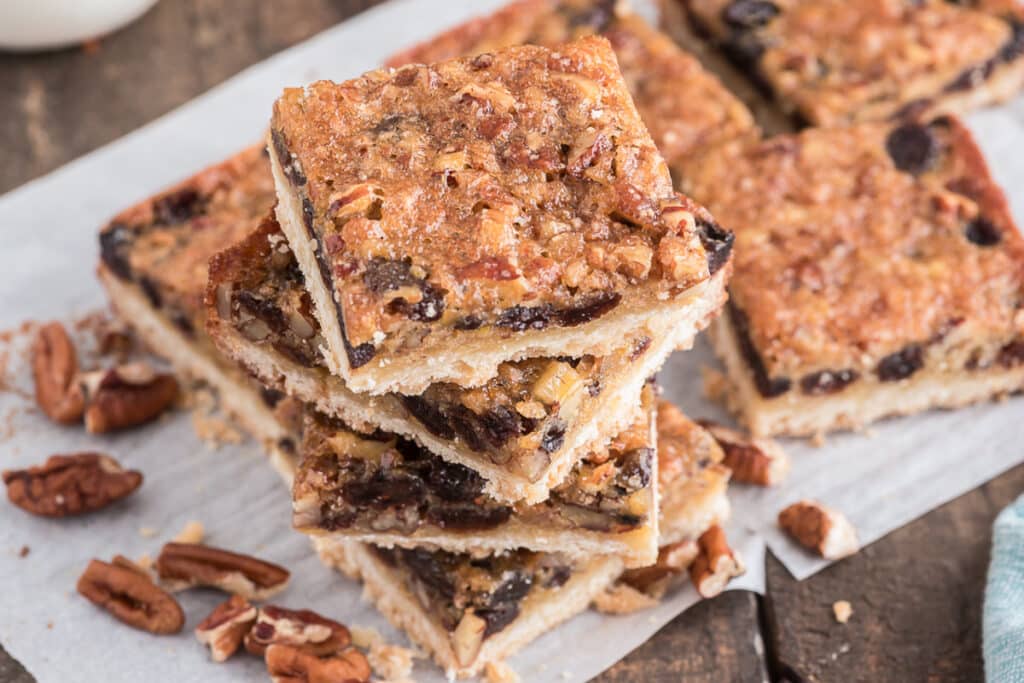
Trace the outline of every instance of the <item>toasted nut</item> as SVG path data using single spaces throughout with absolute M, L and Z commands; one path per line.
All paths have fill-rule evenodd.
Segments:
M 573 176 L 579 176 L 588 168 L 596 163 L 598 157 L 611 150 L 614 144 L 612 137 L 604 132 L 593 130 L 587 130 L 574 143 L 568 155 L 566 171 Z
M 257 616 L 257 609 L 241 596 L 233 595 L 226 601 L 215 608 L 195 629 L 195 635 L 200 642 L 210 647 L 212 659 L 216 662 L 223 662 L 232 656 L 242 644 L 243 639 L 255 623 Z
M 50 322 L 39 329 L 31 350 L 33 375 L 35 383 L 35 395 L 37 403 L 43 412 L 54 421 L 62 423 L 75 423 L 81 419 L 84 411 L 84 396 L 77 382 L 78 364 L 77 353 L 64 327 L 59 322 Z
M 782 481 L 790 469 L 790 458 L 774 440 L 759 438 L 748 438 L 740 433 L 709 420 L 699 420 L 698 424 L 708 431 L 718 444 L 722 447 L 724 454 L 723 464 L 732 471 L 732 480 L 763 486 L 772 486 Z
M 545 404 L 549 405 L 566 403 L 573 396 L 582 391 L 584 384 L 581 377 L 570 364 L 560 361 L 550 361 L 532 387 L 532 392 L 535 398 Z
M 698 540 L 699 553 L 690 567 L 690 577 L 697 591 L 702 597 L 709 598 L 721 593 L 730 580 L 745 573 L 745 568 L 739 555 L 730 548 L 721 526 L 715 525 L 703 533 Z
M 77 454 L 51 456 L 44 465 L 32 467 L 25 470 L 4 471 L 2 476 L 10 502 L 33 514 L 50 517 L 61 517 L 87 513 L 101 509 L 129 495 L 141 485 L 144 476 L 139 472 L 132 470 L 126 471 L 111 457 L 97 453 L 81 453 Z
M 263 655 L 271 645 L 280 644 L 301 648 L 318 656 L 332 655 L 341 652 L 351 644 L 351 635 L 345 626 L 337 622 L 326 618 L 311 610 L 292 610 L 270 605 L 260 609 L 255 625 L 245 637 L 245 649 L 253 654 Z
M 133 571 L 144 577 L 148 580 L 152 582 L 153 578 L 148 569 L 141 564 L 130 559 L 123 555 L 118 554 L 113 557 L 111 563 L 119 567 Z
M 347 219 L 357 215 L 368 217 L 373 217 L 380 208 L 383 197 L 383 190 L 378 186 L 368 183 L 359 183 L 334 193 L 328 198 L 328 214 L 337 220 Z
M 848 622 L 852 615 L 853 611 L 850 602 L 843 600 L 836 602 L 832 605 L 835 618 L 838 623 L 844 624 Z
M 368 683 L 371 673 L 370 666 L 364 655 L 353 647 L 333 657 L 321 658 L 294 646 L 274 644 L 268 648 L 265 655 L 265 662 L 273 683 Z
M 856 553 L 859 547 L 856 531 L 852 524 L 840 513 L 830 509 L 816 501 L 802 500 L 787 507 L 779 513 L 778 523 L 785 531 L 802 545 L 827 559 L 838 559 Z
M 486 628 L 486 621 L 477 615 L 471 610 L 467 610 L 456 627 L 452 637 L 455 657 L 460 666 L 467 667 L 471 665 L 479 653 L 482 645 Z
M 138 425 L 154 419 L 172 404 L 178 394 L 178 383 L 172 375 L 157 373 L 144 364 L 133 364 L 86 375 L 83 382 L 86 398 L 85 424 L 88 432 L 102 433 Z
M 106 610 L 119 620 L 135 628 L 157 634 L 171 634 L 179 632 L 185 623 L 182 609 L 173 597 L 154 583 L 142 571 L 93 559 L 77 582 L 77 591 L 92 602 Z
M 683 573 L 693 562 L 699 553 L 698 544 L 690 539 L 660 547 L 657 561 L 651 566 L 628 570 L 623 573 L 620 581 L 656 599 L 660 599 L 664 594 L 672 577 Z
M 283 590 L 287 585 L 290 573 L 280 566 L 251 557 L 204 545 L 176 543 L 165 544 L 156 562 L 159 579 L 173 591 L 198 586 L 214 587 L 253 600 L 264 600 Z

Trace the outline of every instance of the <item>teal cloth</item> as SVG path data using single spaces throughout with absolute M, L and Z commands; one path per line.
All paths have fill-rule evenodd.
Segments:
M 992 556 L 986 587 L 983 622 L 984 658 L 987 683 L 1024 683 L 1024 494 L 998 515 L 994 526 Z

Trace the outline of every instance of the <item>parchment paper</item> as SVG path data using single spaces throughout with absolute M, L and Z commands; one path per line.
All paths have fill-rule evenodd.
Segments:
M 181 595 L 188 621 L 181 636 L 157 638 L 122 626 L 75 594 L 75 580 L 91 557 L 156 555 L 161 545 L 193 518 L 206 524 L 209 543 L 259 555 L 291 568 L 294 581 L 276 602 L 290 607 L 309 607 L 350 624 L 377 627 L 391 642 L 406 642 L 360 596 L 360 587 L 323 567 L 311 554 L 308 542 L 289 528 L 289 496 L 253 442 L 212 451 L 195 437 L 187 415 L 179 414 L 149 427 L 110 438 L 87 437 L 77 428 L 56 428 L 25 407 L 31 404 L 10 393 L 0 395 L 0 413 L 11 422 L 0 445 L 0 468 L 26 467 L 54 453 L 100 448 L 145 473 L 146 482 L 135 496 L 109 510 L 83 518 L 54 521 L 34 518 L 5 503 L 0 508 L 0 642 L 42 682 L 107 680 L 186 681 L 262 680 L 266 675 L 259 660 L 242 655 L 221 666 L 210 663 L 206 650 L 193 640 L 191 629 L 223 596 L 197 590 Z M 104 298 L 94 276 L 97 228 L 117 211 L 259 138 L 266 126 L 272 101 L 282 88 L 324 77 L 342 79 L 369 70 L 394 51 L 456 22 L 499 6 L 503 0 L 396 0 L 353 19 L 249 69 L 178 110 L 112 144 L 0 198 L 0 330 L 26 319 L 69 318 L 104 305 Z M 804 496 L 818 498 L 848 513 L 866 544 L 1024 460 L 1024 400 L 1015 398 L 1005 402 L 881 423 L 867 435 L 835 436 L 819 449 L 801 442 L 787 443 L 795 464 L 785 487 L 769 491 L 732 486 L 735 515 L 728 533 L 750 568 L 732 587 L 764 591 L 764 548 L 768 546 L 799 579 L 824 567 L 778 534 L 773 521 L 780 506 Z M 535 642 L 510 662 L 526 681 L 584 681 L 610 666 L 697 599 L 686 586 L 653 610 L 626 617 L 604 617 L 590 611 Z M 1000 183 L 1010 191 L 1016 216 L 1024 215 L 1024 102 L 970 117 Z M 695 417 L 724 417 L 702 399 L 698 367 L 714 360 L 701 341 L 693 352 L 675 355 L 660 375 L 668 395 Z M 420 663 L 415 674 L 418 681 L 443 680 L 433 665 Z M 28 387 L 27 368 L 18 367 L 19 383 Z

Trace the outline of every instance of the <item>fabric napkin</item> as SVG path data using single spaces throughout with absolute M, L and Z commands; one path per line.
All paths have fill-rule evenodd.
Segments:
M 994 525 L 992 555 L 986 587 L 983 620 L 983 650 L 987 683 L 1024 683 L 1024 494 L 999 514 Z

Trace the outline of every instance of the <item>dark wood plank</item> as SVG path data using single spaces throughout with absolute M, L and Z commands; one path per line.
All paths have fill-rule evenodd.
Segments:
M 76 48 L 38 55 L 0 54 L 0 139 L 4 142 L 5 162 L 0 168 L 0 192 L 7 191 L 70 160 L 115 139 L 182 104 L 248 66 L 306 38 L 380 1 L 376 0 L 292 0 L 288 2 L 267 2 L 263 0 L 172 0 L 161 2 L 134 25 L 102 39 L 95 50 Z
M 657 681 L 684 681 L 698 683 L 718 683 L 725 681 L 740 683 L 761 683 L 769 680 L 763 657 L 758 622 L 758 597 L 749 592 L 731 591 L 698 604 L 666 625 L 650 640 L 596 679 L 594 683 L 645 683 Z
M 992 523 L 997 513 L 1024 490 L 1024 465 L 934 511 L 805 582 L 795 582 L 777 560 L 769 558 L 767 612 L 771 635 L 768 642 L 776 672 L 794 683 L 801 680 L 842 683 L 904 681 L 976 682 L 983 680 L 980 619 L 984 584 L 990 549 Z M 831 604 L 838 600 L 850 600 L 855 613 L 845 626 L 834 621 Z

